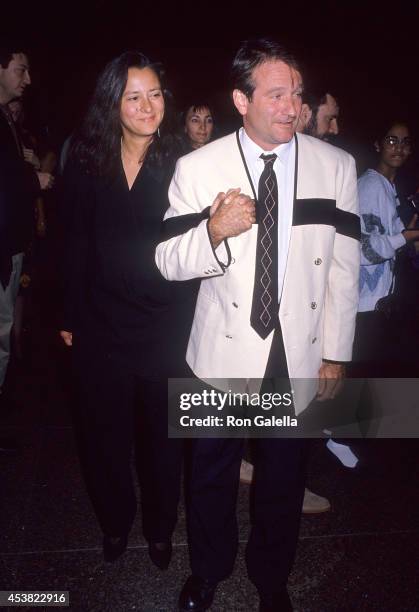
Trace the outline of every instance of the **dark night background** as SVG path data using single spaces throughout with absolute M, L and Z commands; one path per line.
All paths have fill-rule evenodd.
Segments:
M 15 32 L 28 45 L 31 57 L 33 84 L 28 93 L 28 104 L 33 120 L 58 146 L 73 129 L 84 110 L 98 73 L 108 60 L 126 49 L 135 48 L 164 63 L 178 108 L 193 94 L 212 95 L 222 129 L 234 128 L 237 120 L 229 97 L 228 76 L 231 60 L 241 40 L 250 36 L 274 35 L 293 51 L 302 64 L 305 80 L 324 83 L 338 98 L 340 110 L 341 143 L 357 156 L 360 166 L 372 147 L 376 127 L 386 116 L 407 118 L 416 136 L 419 132 L 417 83 L 418 79 L 419 9 L 406 2 L 381 3 L 359 2 L 270 3 L 264 7 L 262 3 L 226 5 L 199 3 L 187 6 L 147 2 L 107 2 L 97 0 L 83 3 L 17 3 L 0 17 L 0 33 Z M 410 163 L 411 168 L 417 166 L 417 151 Z

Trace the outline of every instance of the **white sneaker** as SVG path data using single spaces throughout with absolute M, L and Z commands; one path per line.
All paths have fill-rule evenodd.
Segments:
M 353 452 L 349 446 L 335 442 L 334 440 L 330 438 L 326 445 L 330 452 L 332 452 L 340 461 L 345 467 L 352 468 L 356 467 L 358 462 L 358 458 Z
M 331 506 L 329 501 L 327 498 L 320 496 L 305 488 L 304 499 L 302 509 L 302 513 L 307 514 L 313 514 L 326 512 L 330 510 Z

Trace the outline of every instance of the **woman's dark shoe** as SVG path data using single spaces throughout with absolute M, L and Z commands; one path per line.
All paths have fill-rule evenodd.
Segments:
M 118 537 L 107 536 L 105 535 L 103 539 L 103 548 L 104 560 L 107 562 L 113 562 L 121 556 L 125 551 L 127 547 L 128 537 L 127 535 Z
M 202 612 L 208 610 L 212 603 L 217 585 L 218 584 L 197 576 L 192 575 L 187 580 L 179 596 L 178 609 L 182 612 Z
M 151 560 L 158 568 L 162 570 L 166 570 L 169 566 L 172 554 L 172 546 L 171 542 L 149 542 L 148 546 L 149 554 Z

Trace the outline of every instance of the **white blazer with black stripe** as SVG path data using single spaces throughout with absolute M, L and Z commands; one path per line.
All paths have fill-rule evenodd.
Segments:
M 156 264 L 165 278 L 176 281 L 202 277 L 187 353 L 187 362 L 197 377 L 204 379 L 261 379 L 264 375 L 273 335 L 263 341 L 250 325 L 255 263 L 257 225 L 239 236 L 227 239 L 214 251 L 209 239 L 205 211 L 219 192 L 240 186 L 243 193 L 252 196 L 252 189 L 241 152 L 238 133 L 233 133 L 199 149 L 179 160 L 169 190 L 170 207 L 165 215 L 166 223 L 177 223 L 182 232 L 171 231 L 172 237 L 158 245 L 156 252 Z M 279 313 L 290 379 L 316 379 L 323 359 L 338 362 L 349 362 L 351 358 L 358 299 L 358 280 L 360 260 L 358 203 L 355 164 L 353 158 L 344 151 L 312 137 L 298 134 L 296 138 L 296 157 L 293 220 L 287 264 Z M 299 412 L 307 400 L 301 399 Z M 187 223 L 195 218 L 192 227 Z M 204 213 L 189 217 L 190 213 Z

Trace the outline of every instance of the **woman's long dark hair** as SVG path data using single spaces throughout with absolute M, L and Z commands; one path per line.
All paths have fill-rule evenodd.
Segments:
M 151 68 L 157 76 L 161 85 L 165 102 L 165 110 L 164 117 L 159 129 L 159 135 L 154 138 L 147 151 L 146 163 L 161 166 L 166 160 L 170 160 L 176 155 L 178 146 L 178 138 L 176 134 L 175 117 L 172 105 L 172 97 L 169 91 L 164 87 L 164 71 L 160 64 L 151 62 L 145 55 L 136 51 L 129 51 L 122 54 L 108 63 L 99 77 L 86 115 L 79 129 L 74 136 L 69 155 L 70 161 L 82 167 L 86 172 L 97 176 L 110 177 L 117 173 L 120 163 L 120 144 L 122 133 L 120 118 L 120 108 L 122 96 L 126 86 L 129 68 Z

